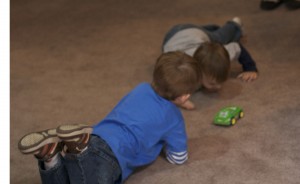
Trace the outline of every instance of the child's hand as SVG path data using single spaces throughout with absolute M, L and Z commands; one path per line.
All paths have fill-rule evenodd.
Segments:
M 188 100 L 182 104 L 179 105 L 180 107 L 185 109 L 188 110 L 194 110 L 196 108 L 194 104 L 194 103 L 189 100 Z
M 253 71 L 246 71 L 248 72 L 244 72 L 240 74 L 239 74 L 237 78 L 238 78 L 245 82 L 249 82 L 253 81 L 258 77 L 258 73 Z

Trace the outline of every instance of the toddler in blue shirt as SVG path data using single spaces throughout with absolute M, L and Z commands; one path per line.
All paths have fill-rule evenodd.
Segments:
M 19 142 L 19 150 L 25 154 L 33 154 L 38 160 L 39 167 L 42 183 L 56 183 L 62 184 L 73 183 L 98 183 L 105 184 L 122 183 L 134 172 L 136 168 L 152 163 L 159 155 L 164 150 L 166 158 L 171 164 L 182 164 L 187 161 L 188 157 L 187 138 L 183 116 L 177 106 L 185 103 L 193 92 L 198 89 L 201 75 L 198 64 L 193 58 L 182 52 L 181 51 L 164 53 L 158 58 L 154 68 L 152 83 L 141 83 L 124 97 L 103 120 L 93 126 L 77 124 L 62 125 L 57 128 L 26 134 Z

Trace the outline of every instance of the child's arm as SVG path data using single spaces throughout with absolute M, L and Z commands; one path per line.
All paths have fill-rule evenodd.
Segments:
M 168 132 L 163 139 L 165 143 L 164 149 L 166 158 L 170 163 L 175 164 L 181 164 L 185 163 L 188 159 L 187 142 L 187 135 L 186 135 L 184 122 L 180 122 L 182 123 L 179 123 L 172 129 L 168 131 Z
M 248 51 L 240 44 L 241 51 L 240 55 L 238 59 L 239 63 L 242 64 L 243 70 L 244 72 L 237 76 L 242 80 L 247 82 L 255 80 L 258 76 L 258 70 L 257 70 L 255 61 L 252 58 Z

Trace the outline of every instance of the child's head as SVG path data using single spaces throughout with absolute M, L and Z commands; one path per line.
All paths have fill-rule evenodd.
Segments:
M 230 60 L 229 55 L 225 48 L 221 44 L 212 42 L 208 42 L 201 44 L 201 46 L 194 52 L 194 58 L 197 60 L 200 66 L 202 73 L 202 84 L 206 89 L 214 91 L 220 89 L 223 82 L 227 80 L 230 68 Z
M 174 100 L 178 97 L 184 95 L 188 95 L 192 93 L 199 88 L 199 83 L 201 79 L 200 68 L 196 60 L 182 52 L 177 51 L 173 52 L 164 53 L 158 58 L 154 68 L 152 85 L 155 91 L 161 96 L 169 100 Z

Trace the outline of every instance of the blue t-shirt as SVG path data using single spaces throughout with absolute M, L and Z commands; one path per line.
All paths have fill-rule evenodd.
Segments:
M 97 135 L 104 139 L 114 152 L 119 162 L 122 172 L 122 180 L 124 181 L 138 166 L 142 166 L 153 162 L 159 155 L 164 146 L 167 151 L 174 152 L 183 152 L 187 150 L 187 139 L 183 117 L 178 107 L 170 101 L 167 100 L 158 95 L 153 89 L 149 83 L 141 83 L 121 100 L 117 105 L 101 122 L 94 126 L 93 134 Z

